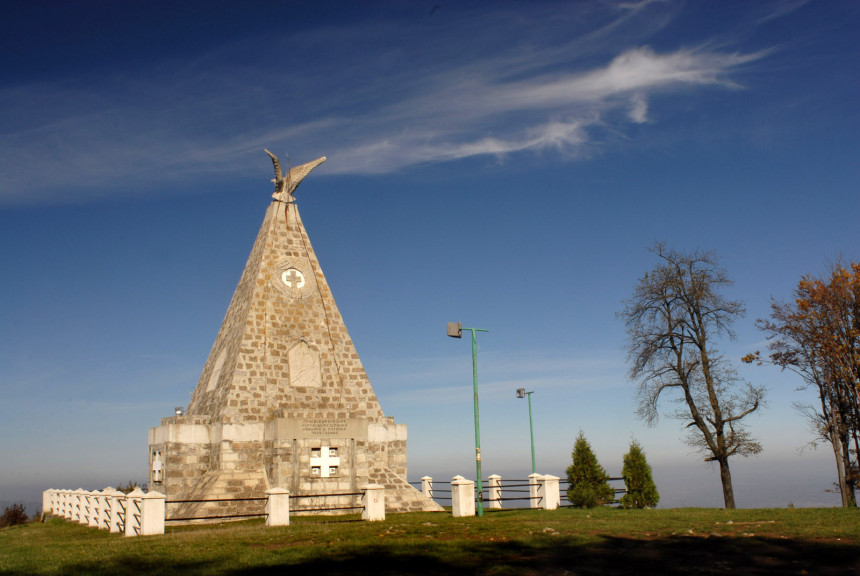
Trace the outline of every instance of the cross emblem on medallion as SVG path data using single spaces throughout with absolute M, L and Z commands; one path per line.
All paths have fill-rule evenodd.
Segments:
M 306 283 L 304 276 L 301 271 L 295 268 L 290 268 L 282 273 L 281 278 L 285 285 L 290 288 L 301 289 Z

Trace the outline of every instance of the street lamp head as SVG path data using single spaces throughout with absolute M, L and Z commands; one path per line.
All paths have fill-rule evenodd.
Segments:
M 520 388 L 516 390 L 516 397 L 519 398 L 525 398 L 526 392 L 524 388 Z
M 447 322 L 447 336 L 455 338 L 462 338 L 462 323 L 458 322 Z

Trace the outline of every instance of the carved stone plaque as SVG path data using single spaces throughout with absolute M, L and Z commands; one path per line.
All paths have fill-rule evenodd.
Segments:
M 318 387 L 322 384 L 321 380 L 320 363 L 319 353 L 304 342 L 299 342 L 288 351 L 288 358 L 290 381 L 290 386 Z

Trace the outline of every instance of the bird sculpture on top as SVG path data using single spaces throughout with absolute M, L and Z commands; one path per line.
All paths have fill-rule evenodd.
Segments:
M 315 168 L 326 160 L 325 156 L 319 158 L 311 162 L 298 166 L 289 169 L 285 177 L 282 170 L 278 157 L 268 150 L 264 149 L 273 161 L 275 172 L 275 178 L 271 180 L 275 185 L 275 190 L 271 197 L 279 201 L 290 203 L 295 201 L 293 194 L 303 179 Z

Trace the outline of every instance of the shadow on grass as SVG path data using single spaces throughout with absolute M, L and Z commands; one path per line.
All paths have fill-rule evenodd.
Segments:
M 629 574 L 645 575 L 706 574 L 796 575 L 805 573 L 830 576 L 860 573 L 860 545 L 835 541 L 807 541 L 759 537 L 737 538 L 672 537 L 647 540 L 617 537 L 606 537 L 581 543 L 562 537 L 548 537 L 529 542 L 429 542 L 425 551 L 416 546 L 406 551 L 393 551 L 390 547 L 376 546 L 359 549 L 339 548 L 311 560 L 297 561 L 279 561 L 278 557 L 261 558 L 258 564 L 238 569 L 221 566 L 214 562 L 176 563 L 150 562 L 138 557 L 121 559 L 106 563 L 84 563 L 65 567 L 59 574 L 125 575 L 130 574 L 248 575 L 321 574 L 328 576 L 351 575 L 493 575 L 606 575 Z M 24 572 L 2 572 L 9 575 L 24 576 Z

